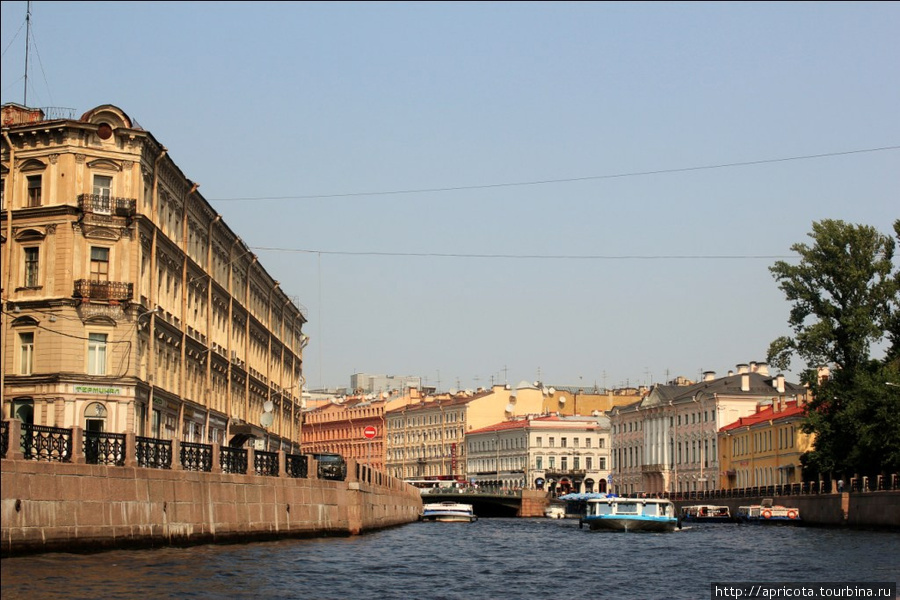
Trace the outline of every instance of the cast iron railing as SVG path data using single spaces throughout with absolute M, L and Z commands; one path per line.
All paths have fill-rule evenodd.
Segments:
M 212 445 L 188 442 L 181 442 L 180 459 L 182 468 L 186 470 L 212 472 Z
M 73 296 L 83 298 L 98 300 L 109 300 L 124 301 L 133 299 L 133 283 L 112 281 L 95 281 L 84 279 L 79 279 L 74 282 L 74 287 Z
M 279 467 L 278 456 L 276 452 L 260 451 L 259 450 L 254 453 L 254 471 L 257 475 L 272 476 L 277 477 Z
M 125 461 L 125 434 L 100 432 L 96 431 L 84 431 L 83 438 L 83 450 L 85 457 L 85 462 L 89 464 L 123 466 Z
M 136 209 L 136 200 L 128 198 L 114 197 L 96 194 L 82 194 L 78 196 L 78 206 L 85 214 L 100 215 L 111 215 L 123 217 L 129 217 L 134 216 Z
M 47 461 L 70 462 L 72 454 L 72 430 L 68 429 L 22 423 L 21 429 L 21 443 L 25 459 Z
M 171 440 L 164 440 L 139 436 L 136 436 L 136 459 L 138 466 L 148 468 L 171 469 L 172 463 L 172 444 Z
M 304 455 L 286 454 L 285 457 L 285 466 L 287 477 L 298 478 L 308 478 L 308 457 Z
M 248 463 L 247 451 L 242 448 L 236 448 L 228 446 L 222 446 L 220 449 L 220 465 L 223 472 L 225 473 L 246 474 Z

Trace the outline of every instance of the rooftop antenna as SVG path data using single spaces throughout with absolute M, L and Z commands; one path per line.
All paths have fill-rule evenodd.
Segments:
M 30 29 L 31 1 L 27 2 L 26 23 L 25 65 L 24 80 L 23 106 L 27 106 L 28 69 L 29 55 Z

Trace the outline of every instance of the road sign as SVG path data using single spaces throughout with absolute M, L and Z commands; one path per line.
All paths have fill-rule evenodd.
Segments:
M 375 438 L 377 434 L 377 430 L 376 427 L 372 426 L 367 426 L 364 430 L 364 434 L 365 438 L 370 439 L 371 439 Z

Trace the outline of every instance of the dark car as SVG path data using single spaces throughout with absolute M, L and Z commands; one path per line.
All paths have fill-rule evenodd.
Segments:
M 347 472 L 347 465 L 342 455 L 334 453 L 315 453 L 311 456 L 317 461 L 318 467 L 318 479 L 341 481 L 345 480 Z

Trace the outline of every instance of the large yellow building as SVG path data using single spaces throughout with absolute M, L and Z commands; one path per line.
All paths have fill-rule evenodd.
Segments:
M 721 480 L 723 489 L 786 485 L 802 482 L 802 472 L 800 458 L 805 452 L 812 450 L 814 437 L 801 431 L 801 426 L 806 414 L 802 399 L 787 400 L 782 396 L 765 405 L 759 405 L 755 412 L 721 428 L 719 433 L 720 465 L 723 476 Z
M 285 448 L 299 444 L 304 314 L 296 301 L 286 294 L 173 161 L 164 146 L 118 107 L 102 105 L 77 118 L 9 104 L 2 106 L 2 377 L 3 415 L 38 425 L 82 428 L 196 442 L 225 443 L 257 438 L 257 447 Z

